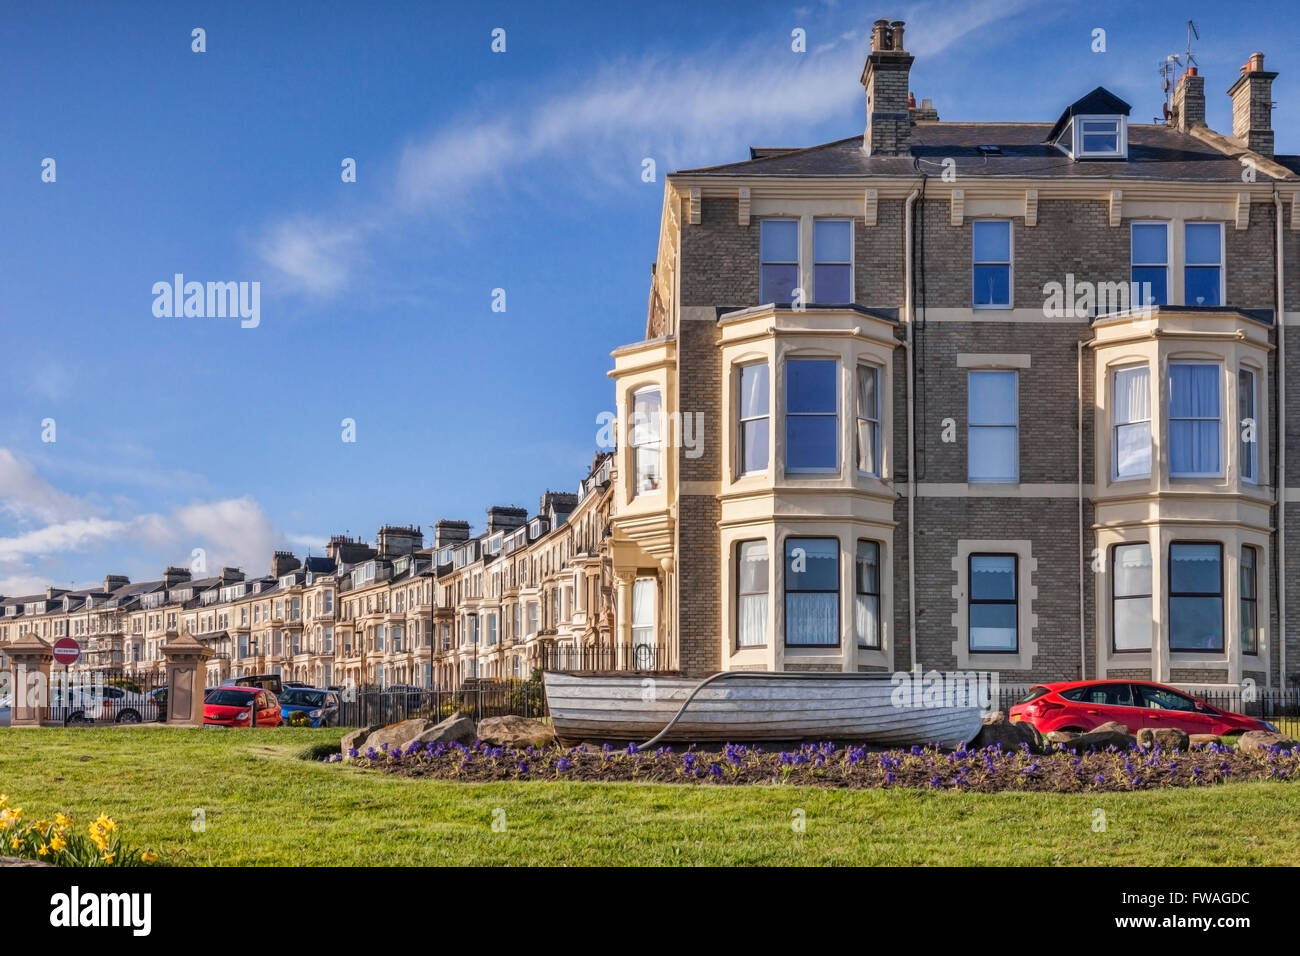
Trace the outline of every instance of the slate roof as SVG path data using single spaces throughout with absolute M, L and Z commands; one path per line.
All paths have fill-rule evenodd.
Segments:
M 865 155 L 861 135 L 813 147 L 784 151 L 768 148 L 753 151 L 756 158 L 741 162 L 679 171 L 676 176 L 700 175 L 748 177 L 819 177 L 914 176 L 924 172 L 938 178 L 947 157 L 956 160 L 956 173 L 962 177 L 1070 179 L 1103 178 L 1216 182 L 1241 182 L 1241 161 L 1192 135 L 1164 125 L 1128 124 L 1128 158 L 1075 161 L 1047 142 L 1053 127 L 1051 123 L 974 123 L 942 122 L 919 122 L 911 130 L 911 156 Z M 1279 162 L 1300 174 L 1300 157 L 1278 157 Z M 982 154 L 978 146 L 999 146 L 998 154 Z

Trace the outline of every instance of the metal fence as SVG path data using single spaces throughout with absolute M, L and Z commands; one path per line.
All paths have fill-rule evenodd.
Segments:
M 486 717 L 513 715 L 534 718 L 546 717 L 548 713 L 544 691 L 540 681 L 504 680 L 480 680 L 469 682 L 459 689 L 405 687 L 387 690 L 361 689 L 351 693 L 344 691 L 338 712 L 337 725 L 343 727 L 363 727 L 415 718 L 442 720 L 458 713 L 478 721 Z
M 164 721 L 166 714 L 166 685 L 149 676 L 131 675 L 120 669 L 105 669 L 93 671 L 69 672 L 54 668 L 50 677 L 47 719 L 68 726 L 79 726 L 111 723 L 126 724 Z

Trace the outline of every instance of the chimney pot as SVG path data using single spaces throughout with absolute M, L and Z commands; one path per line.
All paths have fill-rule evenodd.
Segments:
M 914 94 L 915 93 L 909 92 L 908 99 L 908 108 L 914 108 L 918 105 Z
M 1264 67 L 1264 54 L 1257 51 L 1251 55 L 1248 61 L 1250 71 L 1262 71 Z
M 1198 67 L 1194 66 L 1190 66 L 1186 72 L 1186 75 L 1194 76 L 1198 75 Z

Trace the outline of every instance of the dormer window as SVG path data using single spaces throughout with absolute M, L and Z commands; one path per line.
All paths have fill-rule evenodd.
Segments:
M 1067 108 L 1049 134 L 1048 141 L 1076 161 L 1092 159 L 1123 159 L 1127 157 L 1127 118 L 1131 110 L 1129 105 L 1103 88 L 1099 87 Z

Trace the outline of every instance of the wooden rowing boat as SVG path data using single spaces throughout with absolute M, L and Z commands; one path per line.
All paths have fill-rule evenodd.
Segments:
M 595 741 L 625 742 L 699 742 L 822 741 L 893 746 L 935 743 L 956 748 L 972 740 L 981 728 L 982 710 L 978 705 L 928 706 L 895 703 L 894 684 L 887 674 L 728 672 L 702 680 L 633 674 L 581 675 L 546 672 L 543 676 L 549 710 L 557 737 L 566 742 Z

